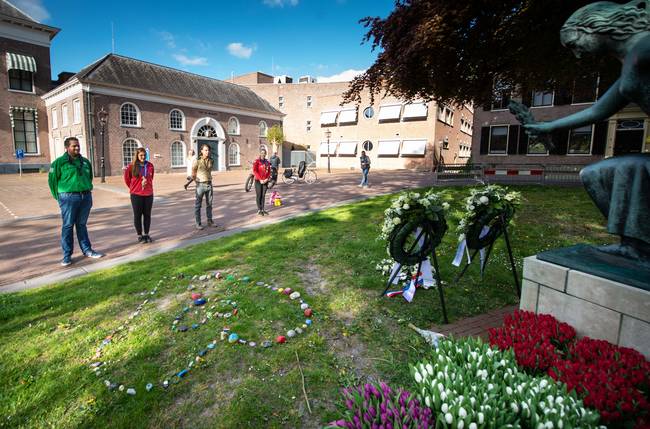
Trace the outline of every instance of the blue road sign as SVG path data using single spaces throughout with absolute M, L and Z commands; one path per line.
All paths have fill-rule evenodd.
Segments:
M 16 158 L 20 160 L 23 159 L 24 159 L 25 154 L 23 149 L 17 149 L 15 153 Z

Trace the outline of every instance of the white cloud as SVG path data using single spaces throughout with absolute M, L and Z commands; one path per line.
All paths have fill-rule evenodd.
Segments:
M 174 54 L 173 56 L 178 62 L 184 66 L 203 66 L 208 65 L 207 59 L 204 57 L 188 57 L 182 54 Z
M 299 0 L 263 0 L 263 4 L 264 4 L 270 7 L 283 7 L 286 5 L 292 6 L 296 6 L 298 4 Z
M 171 49 L 175 49 L 176 47 L 176 43 L 174 35 L 172 33 L 165 31 L 157 31 L 156 33 L 165 43 L 167 47 Z
M 25 13 L 38 22 L 42 22 L 50 18 L 50 14 L 47 10 L 43 4 L 41 0 L 12 0 L 11 3 L 23 12 Z
M 316 80 L 320 83 L 335 82 L 342 82 L 351 81 L 355 77 L 365 72 L 365 70 L 359 70 L 349 69 L 340 73 L 330 76 L 318 76 Z
M 243 58 L 247 59 L 251 57 L 254 47 L 248 47 L 241 43 L 237 42 L 234 42 L 227 45 L 227 49 L 230 54 L 234 56 L 239 58 Z

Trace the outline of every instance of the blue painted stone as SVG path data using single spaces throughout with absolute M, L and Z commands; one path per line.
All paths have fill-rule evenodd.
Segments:
M 176 375 L 180 378 L 184 377 L 189 371 L 188 369 L 185 369 L 181 371 Z
M 188 327 L 184 325 L 183 325 L 179 327 L 178 326 L 178 331 L 182 332 L 186 332 L 188 329 Z
M 207 354 L 207 350 L 202 350 L 198 352 L 198 355 L 202 357 L 206 355 Z
M 152 383 L 148 383 L 146 386 L 146 390 L 149 391 L 151 391 L 153 387 L 153 384 Z
M 185 307 L 183 310 L 183 312 L 188 312 L 190 310 L 189 307 Z
M 194 301 L 194 303 L 195 306 L 201 306 L 205 304 L 206 302 L 207 301 L 203 298 L 201 298 Z
M 182 318 L 182 316 L 178 315 L 180 316 L 176 316 L 175 319 L 176 320 L 181 320 Z
M 310 319 L 306 319 L 305 324 L 307 324 L 309 327 L 312 323 L 312 320 Z
M 207 345 L 207 348 L 211 350 L 215 348 L 215 344 L 211 343 Z
M 239 340 L 239 336 L 235 333 L 233 333 L 229 335 L 228 340 L 229 343 L 234 343 L 238 341 Z
M 243 282 L 247 282 L 246 283 L 250 281 L 250 277 L 249 276 L 245 276 L 241 279 Z
M 195 323 L 196 324 L 192 324 L 192 329 L 196 329 L 200 326 L 199 325 Z

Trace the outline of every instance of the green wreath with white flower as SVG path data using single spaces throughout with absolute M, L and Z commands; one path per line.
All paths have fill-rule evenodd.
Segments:
M 384 221 L 379 239 L 386 240 L 388 253 L 394 260 L 404 265 L 414 265 L 427 258 L 433 250 L 441 241 L 447 229 L 445 214 L 449 207 L 449 203 L 442 201 L 441 197 L 431 189 L 422 195 L 417 192 L 406 192 L 393 199 L 390 207 L 384 211 Z M 421 235 L 423 239 L 421 245 L 414 243 L 414 239 Z
M 502 233 L 504 228 L 514 216 L 515 210 L 521 205 L 521 193 L 514 191 L 509 191 L 508 188 L 497 185 L 489 185 L 484 187 L 472 189 L 466 200 L 466 211 L 461 218 L 458 225 L 459 241 L 465 240 L 469 249 L 482 249 L 493 243 Z M 488 233 L 482 233 L 485 226 L 489 227 Z

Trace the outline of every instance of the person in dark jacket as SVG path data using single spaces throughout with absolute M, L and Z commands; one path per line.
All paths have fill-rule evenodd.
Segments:
M 124 171 L 124 180 L 126 185 L 129 189 L 134 218 L 134 224 L 138 237 L 138 242 L 143 243 L 148 243 L 152 242 L 149 233 L 151 222 L 151 215 L 153 200 L 153 188 L 154 168 L 153 164 L 146 160 L 146 150 L 143 148 L 138 148 L 131 164 L 126 167 Z
M 370 167 L 370 160 L 365 151 L 361 151 L 360 161 L 360 165 L 362 173 L 362 180 L 360 184 L 359 183 L 359 187 L 365 187 L 369 186 L 368 179 L 368 175 Z
M 271 174 L 271 164 L 266 158 L 266 150 L 262 149 L 261 148 L 259 157 L 255 161 L 252 168 L 255 179 L 256 201 L 258 209 L 257 215 L 262 216 L 270 214 L 264 210 L 265 198 L 266 192 L 268 188 L 268 184 Z

